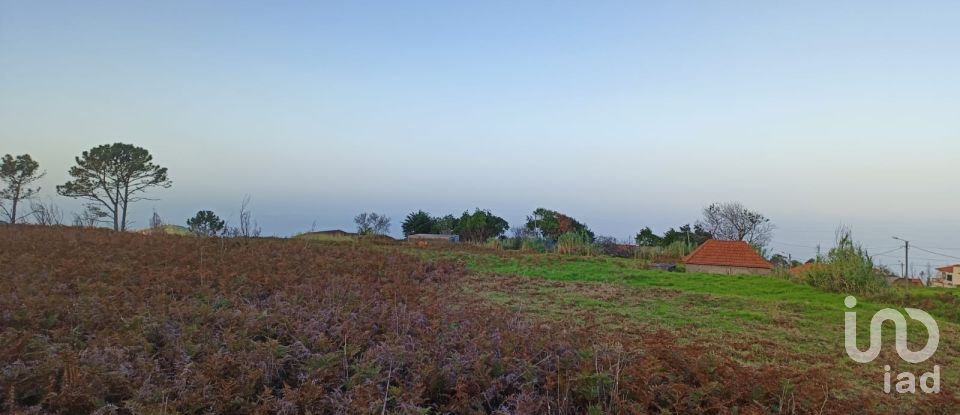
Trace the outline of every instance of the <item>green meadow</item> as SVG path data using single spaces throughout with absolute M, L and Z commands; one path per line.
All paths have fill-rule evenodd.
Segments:
M 565 319 L 600 324 L 608 329 L 648 334 L 662 329 L 677 334 L 682 341 L 709 344 L 717 351 L 748 365 L 776 365 L 818 367 L 858 388 L 881 393 L 884 364 L 890 364 L 894 371 L 911 371 L 918 374 L 940 364 L 944 388 L 954 388 L 960 381 L 960 328 L 958 318 L 958 294 L 953 290 L 925 288 L 892 288 L 882 293 L 858 298 L 858 304 L 851 310 L 844 305 L 845 294 L 829 292 L 781 277 L 771 276 L 734 276 L 648 270 L 635 260 L 605 257 L 569 256 L 550 254 L 510 254 L 479 252 L 427 251 L 419 255 L 463 261 L 469 270 L 482 276 L 476 290 L 478 295 L 521 311 L 549 319 Z M 884 353 L 874 362 L 862 365 L 849 359 L 844 348 L 844 312 L 858 312 L 858 347 L 864 351 L 869 343 L 869 319 L 883 307 L 901 310 L 905 307 L 919 308 L 931 314 L 938 323 L 941 337 L 938 350 L 931 360 L 918 364 L 903 363 L 893 351 L 893 323 L 885 323 L 883 333 Z M 910 350 L 919 350 L 927 340 L 926 331 L 921 323 L 907 319 Z M 488 282 L 507 277 L 519 278 L 523 283 Z

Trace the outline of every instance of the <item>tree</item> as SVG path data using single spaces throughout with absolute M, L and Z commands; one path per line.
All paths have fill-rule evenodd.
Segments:
M 242 237 L 246 238 L 253 237 L 259 237 L 261 233 L 261 229 L 256 221 L 252 217 L 252 213 L 248 208 L 251 198 L 249 195 L 245 195 L 240 205 L 239 218 L 239 225 L 234 227 L 227 229 L 226 234 L 232 237 Z
M 657 235 L 653 232 L 651 228 L 646 227 L 637 234 L 635 238 L 637 246 L 646 246 L 650 247 L 657 246 L 662 246 L 663 238 Z
M 155 231 L 160 229 L 163 225 L 163 223 L 162 219 L 155 209 L 152 214 L 151 218 L 149 222 L 150 229 L 155 230 Z
M 594 233 L 584 224 L 571 217 L 559 212 L 542 208 L 539 208 L 534 211 L 532 216 L 527 216 L 526 228 L 537 231 L 545 238 L 552 240 L 557 240 L 560 235 L 570 232 L 582 232 L 586 234 L 592 242 L 594 238 Z
M 457 222 L 455 230 L 462 240 L 477 242 L 483 242 L 492 237 L 500 237 L 509 227 L 507 221 L 500 217 L 494 215 L 488 210 L 482 210 L 478 208 L 472 214 L 467 211 L 463 213 Z
M 764 248 L 771 239 L 774 226 L 763 214 L 748 209 L 738 202 L 728 202 L 724 203 L 715 203 L 703 208 L 703 217 L 699 224 L 716 239 L 727 240 L 740 240 L 745 241 L 758 248 Z
M 63 213 L 59 207 L 51 200 L 48 204 L 41 201 L 31 200 L 31 209 L 34 222 L 38 225 L 50 226 L 55 225 L 62 225 L 63 221 Z
M 435 223 L 435 219 L 431 217 L 428 213 L 421 210 L 417 210 L 419 211 L 408 214 L 402 224 L 402 230 L 405 236 L 416 234 L 421 234 L 432 233 Z
M 219 218 L 214 212 L 207 210 L 197 211 L 197 214 L 186 222 L 189 229 L 195 234 L 199 236 L 204 236 L 211 237 L 219 234 L 225 229 L 225 221 Z
M 451 214 L 445 215 L 447 216 L 433 218 L 433 225 L 431 229 L 431 233 L 447 235 L 452 235 L 458 224 L 459 219 Z
M 777 268 L 789 268 L 792 266 L 790 261 L 787 256 L 782 254 L 778 253 L 770 256 L 769 262 Z
M 663 247 L 679 241 L 688 242 L 694 246 L 698 246 L 707 240 L 713 238 L 713 235 L 705 230 L 700 224 L 696 224 L 692 227 L 688 224 L 681 226 L 675 231 L 672 227 L 665 232 L 663 238 Z
M 354 221 L 357 225 L 358 233 L 362 235 L 384 235 L 389 233 L 391 219 L 385 215 L 363 212 L 355 217 Z
M 83 211 L 80 213 L 73 213 L 73 226 L 82 227 L 94 227 L 103 222 L 109 215 L 96 205 L 92 204 L 86 204 Z
M 126 230 L 128 205 L 147 198 L 138 195 L 153 187 L 169 188 L 172 184 L 167 175 L 167 168 L 161 167 L 152 162 L 152 157 L 146 149 L 128 144 L 114 143 L 99 146 L 83 152 L 81 156 L 75 158 L 77 165 L 70 168 L 69 173 L 73 180 L 57 187 L 57 192 L 65 197 L 81 198 L 100 204 L 112 218 L 114 230 Z
M 692 227 L 688 224 L 680 226 L 678 229 L 670 228 L 661 236 L 657 235 L 648 227 L 641 230 L 636 237 L 637 246 L 655 246 L 666 247 L 678 242 L 688 243 L 692 246 L 698 246 L 707 240 L 713 237 L 710 233 L 703 229 L 701 225 L 697 224 Z
M 252 219 L 252 213 L 248 208 L 251 199 L 250 195 L 246 195 L 243 200 L 240 207 L 239 222 L 239 226 L 237 229 L 237 234 L 242 237 L 259 237 L 261 234 L 261 229 L 257 221 Z
M 31 184 L 45 176 L 45 172 L 39 172 L 39 163 L 33 160 L 29 154 L 25 154 L 14 157 L 7 153 L 0 161 L 0 182 L 4 183 L 0 191 L 0 214 L 7 218 L 7 223 L 14 224 L 31 213 L 21 214 L 17 212 L 21 201 L 30 199 L 38 193 L 40 188 L 31 188 Z M 2 202 L 8 199 L 12 204 L 8 210 Z

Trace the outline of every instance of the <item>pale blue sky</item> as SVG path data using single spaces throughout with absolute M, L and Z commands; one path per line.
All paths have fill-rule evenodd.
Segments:
M 287 235 L 310 228 L 350 228 L 353 214 L 367 209 L 392 215 L 396 234 L 403 215 L 418 208 L 440 215 L 485 206 L 517 225 L 538 205 L 564 211 L 584 221 L 600 233 L 626 238 L 647 224 L 658 231 L 697 219 L 702 206 L 714 200 L 738 200 L 769 215 L 779 227 L 772 250 L 808 257 L 816 243 L 830 244 L 836 224 L 847 223 L 872 248 L 896 247 L 892 233 L 913 239 L 919 246 L 960 248 L 960 188 L 960 23 L 960 5 L 954 2 L 681 2 L 462 2 L 14 1 L 0 0 L 0 153 L 31 153 L 48 172 L 45 193 L 70 210 L 77 204 L 53 195 L 53 185 L 64 181 L 73 156 L 96 145 L 120 140 L 144 146 L 171 172 L 174 188 L 153 193 L 162 200 L 137 204 L 132 217 L 143 227 L 152 208 L 176 224 L 203 207 L 230 217 L 245 192 L 253 195 L 255 213 L 268 234 Z

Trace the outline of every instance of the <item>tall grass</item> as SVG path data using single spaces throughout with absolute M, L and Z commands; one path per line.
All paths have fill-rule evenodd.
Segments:
M 837 245 L 829 251 L 826 257 L 820 258 L 820 265 L 812 267 L 803 273 L 799 277 L 803 282 L 822 289 L 835 292 L 863 294 L 877 293 L 886 289 L 888 285 L 884 277 L 876 271 L 874 264 L 866 249 L 854 241 L 850 229 L 840 228 L 837 233 Z
M 665 246 L 642 246 L 637 248 L 636 257 L 640 259 L 652 261 L 662 261 L 667 262 L 672 261 L 676 261 L 691 253 L 698 245 L 684 241 L 677 241 Z
M 563 234 L 557 239 L 556 248 L 556 252 L 560 254 L 589 255 L 594 255 L 598 253 L 599 249 L 594 243 L 590 235 L 583 231 L 578 231 L 574 232 L 568 232 Z

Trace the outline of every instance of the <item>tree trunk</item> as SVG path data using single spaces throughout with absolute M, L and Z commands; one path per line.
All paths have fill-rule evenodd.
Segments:
M 21 187 L 18 183 L 14 189 L 12 200 L 10 224 L 16 224 L 17 220 L 17 211 L 18 203 L 20 199 L 21 191 Z
M 125 200 L 123 201 L 122 212 L 122 220 L 120 226 L 121 226 L 121 230 L 124 231 L 126 230 L 127 208 L 127 201 Z

